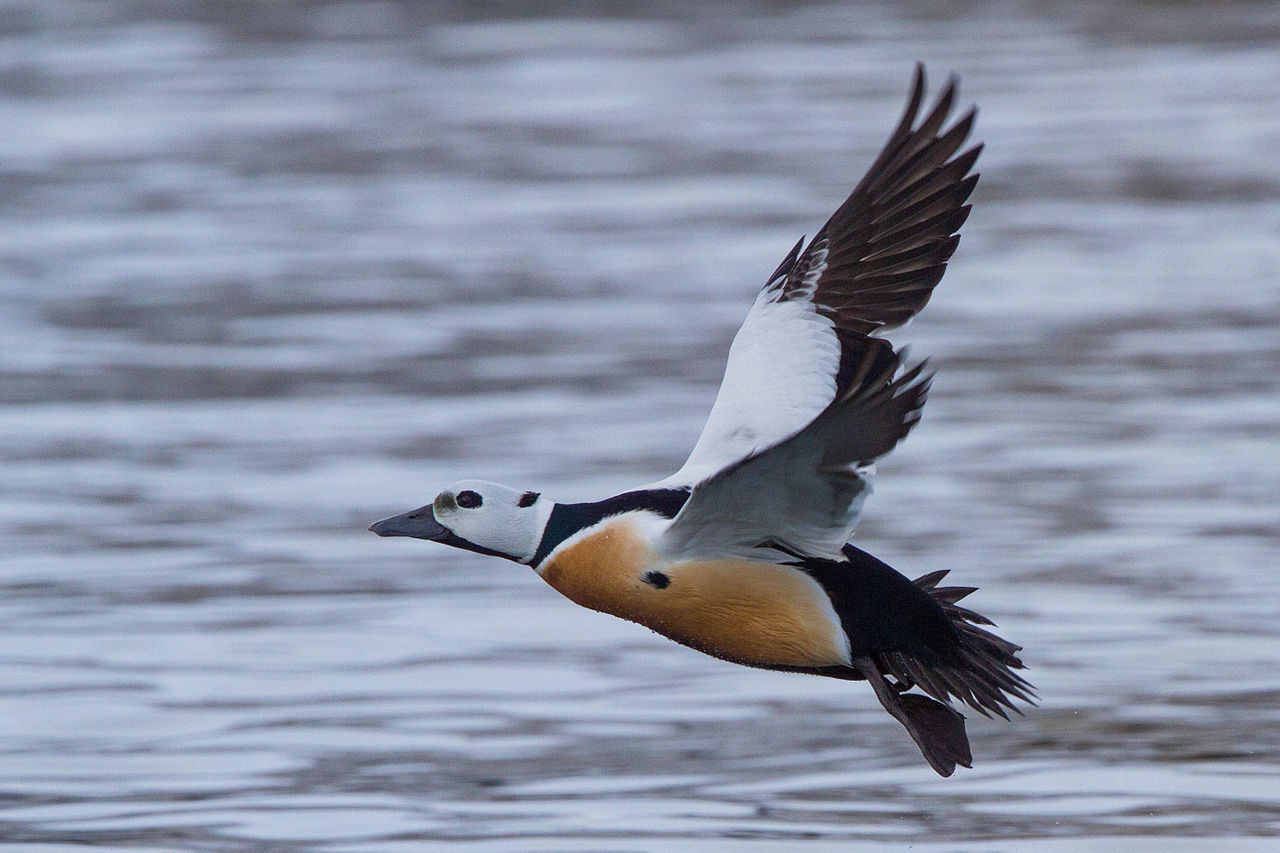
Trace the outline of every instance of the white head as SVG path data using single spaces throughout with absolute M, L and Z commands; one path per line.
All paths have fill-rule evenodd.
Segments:
M 535 492 L 523 491 L 481 480 L 464 480 L 453 484 L 439 494 L 430 505 L 374 523 L 369 529 L 381 536 L 406 536 L 437 541 L 456 547 L 528 563 L 536 553 L 554 503 Z

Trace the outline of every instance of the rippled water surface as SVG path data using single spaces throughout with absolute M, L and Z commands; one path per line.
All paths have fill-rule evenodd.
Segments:
M 653 8 L 473 11 L 465 4 L 59 2 L 4 3 L 0 15 L 0 832 L 5 849 L 418 851 L 442 847 L 484 850 L 813 849 L 1263 850 L 1280 825 L 1280 5 L 1154 3 L 1054 4 L 707 4 Z M 756 289 L 801 233 L 812 233 L 852 186 L 897 117 L 915 58 L 963 76 L 962 98 L 981 104 L 982 178 L 960 250 L 928 310 L 897 338 L 934 357 L 939 373 L 923 424 L 885 464 L 858 541 L 911 576 L 946 567 L 1024 651 L 1044 704 L 1013 722 L 970 720 L 976 768 L 939 780 L 863 685 L 736 669 L 560 599 L 525 568 L 414 541 L 374 539 L 369 521 L 422 503 L 452 479 L 479 475 L 571 499 L 595 498 L 670 474 L 691 446 L 715 392 L 728 342 Z

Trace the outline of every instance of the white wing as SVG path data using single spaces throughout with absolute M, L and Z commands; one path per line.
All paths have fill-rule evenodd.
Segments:
M 951 79 L 926 117 L 913 129 L 925 89 L 923 67 L 917 64 L 911 97 L 902 119 L 865 177 L 803 251 L 798 243 L 760 292 L 732 345 L 725 374 L 706 426 L 684 466 L 660 485 L 685 486 L 704 480 L 725 466 L 798 432 L 848 389 L 856 368 L 872 357 L 880 367 L 893 355 L 888 343 L 870 334 L 904 324 L 926 304 L 958 242 L 957 231 L 969 213 L 966 202 L 979 176 L 969 174 L 981 150 L 980 144 L 952 158 L 969 134 L 975 114 L 972 110 L 939 136 L 954 101 L 956 82 Z
M 796 435 L 728 467 L 693 488 L 690 497 L 662 535 L 659 548 L 673 558 L 759 556 L 762 544 L 789 553 L 841 560 L 841 551 L 851 534 L 870 484 L 861 469 L 890 451 L 918 421 L 932 377 L 924 373 L 924 361 L 894 377 L 900 363 L 896 356 L 886 364 L 872 355 L 851 383 L 851 388 Z
M 812 302 L 796 300 L 779 303 L 767 289 L 760 293 L 731 345 L 726 370 L 709 418 L 694 448 L 683 467 L 664 484 L 688 485 L 708 478 L 727 465 L 800 430 L 833 400 L 842 350 L 831 320 L 815 311 Z

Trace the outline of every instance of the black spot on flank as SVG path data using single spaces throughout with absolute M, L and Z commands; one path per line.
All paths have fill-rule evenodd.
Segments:
M 519 508 L 526 508 L 534 504 L 540 496 L 540 493 L 532 491 L 527 491 L 519 498 L 518 505 Z
M 670 582 L 669 576 L 659 571 L 649 571 L 643 577 L 644 582 L 658 589 L 664 589 L 669 586 Z

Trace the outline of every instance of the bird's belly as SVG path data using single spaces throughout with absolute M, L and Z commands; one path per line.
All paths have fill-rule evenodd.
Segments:
M 779 667 L 816 667 L 849 664 L 849 643 L 829 599 L 817 582 L 795 568 L 766 562 L 732 559 L 663 563 L 628 530 L 614 528 L 582 541 L 553 556 L 539 572 L 550 585 L 580 605 L 642 624 L 673 640 L 719 658 L 754 666 Z
M 715 656 L 740 663 L 758 666 L 816 667 L 849 664 L 848 641 L 827 596 L 816 582 L 792 567 L 745 560 L 718 560 L 681 562 L 670 566 L 668 587 L 643 596 L 632 614 L 616 614 L 637 621 L 676 641 Z

